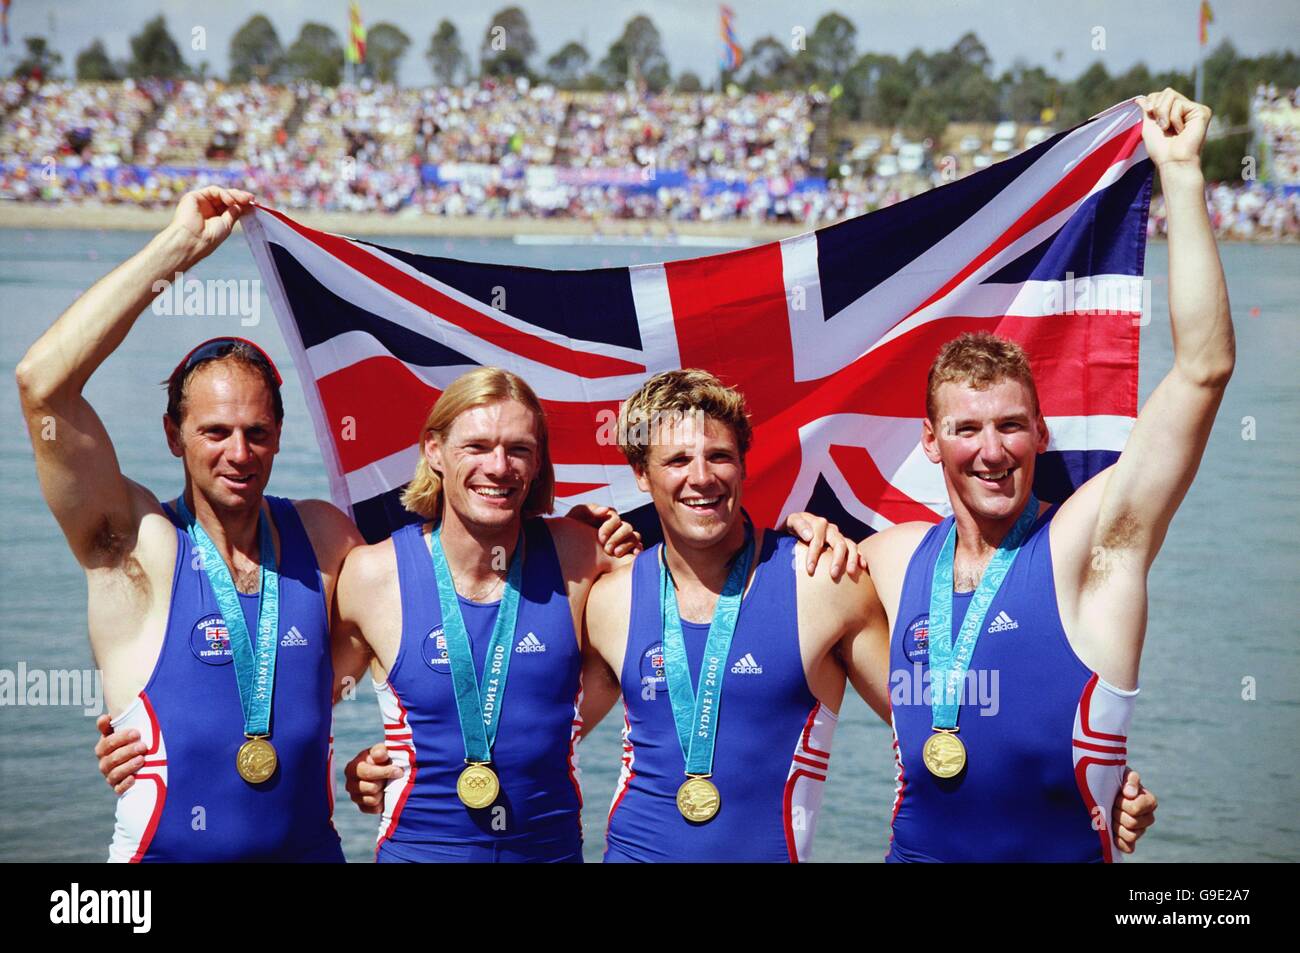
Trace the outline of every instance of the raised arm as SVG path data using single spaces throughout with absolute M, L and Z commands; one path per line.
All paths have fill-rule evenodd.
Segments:
M 82 393 L 87 380 L 122 341 L 141 312 L 175 274 L 192 266 L 218 247 L 252 199 L 250 194 L 213 187 L 183 196 L 172 222 L 143 249 L 87 290 L 33 345 L 17 366 L 17 381 L 43 494 L 79 562 L 88 569 L 114 563 L 132 548 L 144 492 L 124 477 L 103 424 Z
M 1185 495 L 1198 468 L 1218 408 L 1234 366 L 1235 347 L 1225 281 L 1206 207 L 1200 154 L 1210 117 L 1210 109 L 1168 89 L 1139 101 L 1148 112 L 1143 129 L 1144 142 L 1158 170 L 1168 209 L 1169 301 L 1174 353 L 1173 367 L 1148 398 L 1116 466 L 1109 472 L 1098 507 L 1094 545 L 1110 550 L 1104 557 L 1124 548 L 1147 569 L 1163 542 L 1169 523 Z

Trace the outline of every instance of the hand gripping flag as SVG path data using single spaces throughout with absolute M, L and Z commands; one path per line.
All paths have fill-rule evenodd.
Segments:
M 772 527 L 800 508 L 822 513 L 856 537 L 907 520 L 938 521 L 951 511 L 939 468 L 926 461 L 919 446 L 927 370 L 942 343 L 966 331 L 988 330 L 1017 341 L 1028 351 L 1052 442 L 1038 463 L 1035 490 L 1040 499 L 1057 500 L 1117 459 L 1136 416 L 1146 225 L 1153 169 L 1141 140 L 1142 111 L 1129 100 L 994 166 L 890 207 L 775 243 L 685 261 L 588 270 L 548 270 L 421 256 L 303 227 L 278 211 L 262 207 L 244 219 L 246 235 L 303 385 L 337 504 L 351 512 L 367 540 L 378 540 L 414 517 L 397 500 L 416 467 L 421 427 L 430 407 L 450 381 L 478 364 L 516 371 L 536 389 L 548 415 L 560 513 L 579 501 L 614 505 L 654 538 L 654 515 L 617 448 L 615 420 L 620 402 L 653 373 L 680 367 L 704 367 L 747 395 L 754 431 L 745 490 L 746 505 L 757 522 Z

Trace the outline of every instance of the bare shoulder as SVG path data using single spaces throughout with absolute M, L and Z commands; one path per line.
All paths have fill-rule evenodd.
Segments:
M 596 529 L 566 516 L 544 518 L 544 523 L 551 535 L 561 558 L 585 556 L 589 560 L 593 558 L 596 551 L 600 548 Z
M 634 557 L 625 557 L 616 568 L 600 577 L 593 585 L 589 604 L 599 601 L 602 605 L 611 606 L 618 605 L 620 601 L 625 602 L 630 606 L 631 587 L 634 561 Z
M 933 524 L 921 520 L 898 524 L 870 535 L 859 543 L 859 552 L 867 561 L 869 570 L 873 576 L 893 570 L 903 569 L 928 531 L 932 528 Z
M 634 557 L 630 555 L 616 558 L 605 553 L 595 528 L 568 517 L 554 517 L 545 519 L 545 524 L 550 532 L 563 568 L 569 577 L 587 578 L 603 573 L 607 573 L 622 565 L 630 564 Z
M 357 545 L 347 552 L 340 575 L 340 584 L 350 589 L 381 585 L 396 576 L 397 570 L 396 548 L 390 537 L 377 543 Z
M 612 639 L 617 640 L 620 633 L 626 634 L 627 621 L 630 617 L 633 560 L 630 560 L 599 577 L 592 586 L 586 605 L 586 628 L 595 646 L 604 653 L 603 648 Z
M 292 501 L 314 545 L 317 545 L 318 537 L 323 544 L 332 544 L 340 540 L 347 540 L 350 544 L 348 549 L 365 541 L 351 518 L 331 502 L 318 499 L 306 499 Z
M 820 558 L 811 577 L 805 570 L 807 547 L 803 542 L 797 542 L 793 550 L 794 557 L 791 569 L 795 574 L 798 597 L 801 606 L 815 607 L 815 616 L 820 621 L 834 621 L 838 624 L 848 624 L 862 616 L 877 599 L 870 574 L 856 566 L 836 578 L 831 578 L 830 559 Z

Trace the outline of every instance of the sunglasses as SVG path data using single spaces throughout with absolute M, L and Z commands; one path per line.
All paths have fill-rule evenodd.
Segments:
M 277 387 L 282 386 L 282 378 L 274 363 L 262 348 L 252 341 L 237 337 L 218 337 L 201 343 L 189 352 L 178 364 L 172 375 L 173 380 L 178 373 L 184 378 L 192 368 L 205 361 L 226 356 L 240 345 L 245 345 L 254 351 L 258 359 L 270 369 L 274 377 Z

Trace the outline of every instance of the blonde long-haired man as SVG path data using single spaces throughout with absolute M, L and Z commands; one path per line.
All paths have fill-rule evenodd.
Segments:
M 542 519 L 553 508 L 554 480 L 544 411 L 533 390 L 518 376 L 497 368 L 478 368 L 453 381 L 435 404 L 424 427 L 420 466 L 402 501 L 426 521 L 405 527 L 384 542 L 352 551 L 340 577 L 336 626 L 354 645 L 354 661 L 371 656 L 385 725 L 385 743 L 359 755 L 349 767 L 350 787 L 364 810 L 377 806 L 377 786 L 386 780 L 378 853 L 379 861 L 578 862 L 581 856 L 580 793 L 576 779 L 575 745 L 603 711 L 591 714 L 580 689 L 582 613 L 593 581 L 619 564 L 592 528 L 570 519 Z M 800 517 L 796 525 L 824 537 L 825 522 Z M 846 562 L 851 549 L 837 535 L 836 559 Z M 626 544 L 617 554 L 636 545 L 625 524 Z

